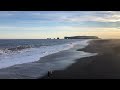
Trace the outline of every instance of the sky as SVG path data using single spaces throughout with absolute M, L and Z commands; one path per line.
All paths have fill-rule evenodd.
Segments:
M 0 39 L 39 39 L 52 38 L 56 38 L 58 37 L 63 38 L 66 36 L 77 36 L 86 35 L 97 36 L 101 38 L 120 39 L 120 11 L 0 11 Z

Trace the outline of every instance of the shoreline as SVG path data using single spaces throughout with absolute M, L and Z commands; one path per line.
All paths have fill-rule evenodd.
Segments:
M 44 57 L 41 57 L 40 60 L 30 63 L 28 63 L 20 64 L 5 68 L 1 69 L 0 70 L 0 79 L 36 79 L 40 77 L 42 77 L 50 70 L 60 70 L 70 66 L 71 64 L 76 62 L 76 58 L 77 59 L 81 56 L 78 56 L 82 54 L 83 56 L 81 57 L 86 57 L 86 55 L 88 56 L 92 54 L 85 54 L 84 56 L 84 52 L 80 52 L 76 51 L 77 49 L 87 47 L 85 46 L 89 44 L 86 43 L 86 40 L 82 42 L 80 47 L 78 44 L 75 44 L 75 46 L 68 50 L 64 50 L 57 53 L 51 54 Z M 88 40 L 87 41 L 88 43 Z
M 98 55 L 89 57 L 86 57 L 79 59 L 76 60 L 76 63 L 74 63 L 70 66 L 64 70 L 57 70 L 53 71 L 53 73 L 51 77 L 51 79 L 120 79 L 120 54 L 119 56 L 120 52 L 120 40 L 118 39 L 114 40 L 116 39 L 104 39 L 102 40 L 95 40 L 91 41 L 89 45 L 86 47 L 82 49 L 78 49 L 77 51 L 83 51 L 93 53 L 98 53 Z M 47 75 L 46 75 L 41 78 L 38 79 L 48 79 Z
M 80 44 L 84 44 L 86 43 L 78 40 L 76 40 L 73 42 L 74 41 L 63 43 L 64 44 L 52 45 L 48 46 L 34 47 L 34 48 L 32 47 L 28 49 L 27 48 L 22 50 L 15 50 L 16 49 L 15 47 L 13 48 L 8 48 L 1 50 L 0 51 L 0 56 L 1 54 L 0 59 L 0 69 L 12 67 L 11 66 L 22 64 L 35 62 L 40 60 L 40 58 L 56 53 L 58 53 L 62 51 L 71 49 L 72 48 L 77 44 L 80 42 L 82 43 Z M 15 51 L 14 53 L 14 49 Z M 12 59 L 12 63 L 11 61 Z M 84 45 L 83 46 L 84 48 Z

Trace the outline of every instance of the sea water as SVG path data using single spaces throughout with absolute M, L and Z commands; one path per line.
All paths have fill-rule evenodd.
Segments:
M 83 48 L 89 44 L 87 42 L 90 40 L 78 39 L 26 39 L 28 40 L 24 39 L 6 39 L 8 40 L 3 39 L 5 40 L 0 40 L 0 69 L 12 66 L 19 64 L 29 63 L 32 62 L 39 61 L 41 57 L 42 57 L 52 54 L 65 50 L 67 50 L 75 46 L 76 45 L 81 45 L 81 48 Z

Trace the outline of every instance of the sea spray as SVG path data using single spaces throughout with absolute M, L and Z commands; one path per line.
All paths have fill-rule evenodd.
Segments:
M 59 45 L 47 46 L 42 46 L 38 48 L 33 48 L 25 49 L 19 52 L 18 54 L 18 52 L 14 53 L 16 52 L 12 53 L 10 51 L 7 55 L 5 54 L 0 56 L 0 69 L 3 68 L 9 67 L 17 64 L 21 64 L 33 62 L 40 60 L 40 58 L 45 56 L 59 52 L 65 50 L 67 50 L 73 47 L 78 44 L 81 44 L 82 47 L 86 46 L 88 41 L 90 40 L 84 40 L 82 41 L 78 41 L 74 42 L 70 43 L 72 42 L 68 43 Z

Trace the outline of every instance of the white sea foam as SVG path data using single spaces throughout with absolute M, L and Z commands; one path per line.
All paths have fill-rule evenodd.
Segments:
M 17 64 L 21 64 L 25 63 L 34 62 L 40 60 L 40 58 L 51 54 L 59 52 L 65 50 L 67 50 L 75 46 L 75 45 L 79 45 L 77 44 L 81 45 L 81 48 L 83 48 L 88 45 L 88 41 L 91 41 L 89 40 L 82 40 L 84 41 L 79 41 L 71 43 L 64 44 L 60 45 L 48 46 L 43 46 L 39 48 L 31 48 L 27 49 L 17 52 L 11 52 L 0 55 L 0 69 L 3 68 L 4 68 L 16 65 Z M 0 51 L 0 53 L 3 53 L 3 51 Z

